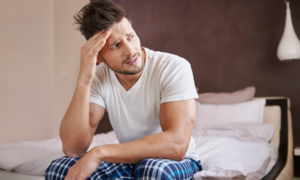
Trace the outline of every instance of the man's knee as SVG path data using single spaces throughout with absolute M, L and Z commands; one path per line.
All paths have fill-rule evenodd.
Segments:
M 51 162 L 51 163 L 47 169 L 46 168 L 45 175 L 45 180 L 50 180 L 54 179 L 63 180 L 67 174 L 69 168 L 73 166 L 81 157 L 74 158 L 70 158 L 66 156 L 63 157 L 58 159 L 57 159 Z
M 153 179 L 159 179 L 163 180 L 168 179 L 175 179 L 174 175 L 170 166 L 170 163 L 166 162 L 169 160 L 159 159 L 154 159 L 150 158 L 152 159 L 145 159 L 141 161 L 135 171 L 135 179 L 139 180 L 140 179 L 148 179 L 146 178 Z

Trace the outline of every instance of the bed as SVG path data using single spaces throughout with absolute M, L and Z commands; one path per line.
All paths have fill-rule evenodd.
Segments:
M 292 122 L 290 110 L 290 99 L 283 97 L 260 97 L 253 100 L 265 99 L 265 105 L 263 111 L 263 124 L 273 124 L 274 130 L 270 140 L 268 140 L 270 153 L 268 161 L 263 159 L 255 158 L 260 156 L 251 157 L 254 161 L 258 160 L 263 163 L 264 168 L 254 174 L 249 173 L 245 175 L 236 170 L 224 173 L 218 170 L 218 174 L 229 175 L 226 177 L 212 177 L 210 173 L 205 174 L 210 169 L 205 169 L 205 166 L 210 167 L 206 164 L 207 160 L 203 160 L 207 152 L 200 152 L 205 150 L 202 145 L 207 142 L 212 143 L 204 139 L 219 138 L 226 138 L 229 139 L 233 137 L 205 137 L 205 133 L 210 135 L 214 133 L 219 134 L 221 133 L 217 130 L 221 128 L 223 133 L 226 126 L 218 127 L 211 129 L 201 131 L 201 135 L 197 136 L 193 135 L 197 147 L 201 155 L 200 158 L 204 169 L 202 174 L 194 175 L 193 179 L 199 180 L 212 179 L 258 179 L 271 180 L 275 179 L 280 180 L 293 180 L 293 149 L 292 126 Z M 0 158 L 2 159 L 0 162 L 0 179 L 19 180 L 40 180 L 45 178 L 42 174 L 50 163 L 51 161 L 64 155 L 61 151 L 61 141 L 57 138 L 47 140 L 38 142 L 28 142 L 12 143 L 0 144 Z M 97 145 L 118 143 L 115 135 L 113 131 L 108 132 L 95 135 L 92 143 L 89 149 Z M 9 164 L 13 160 L 5 157 L 10 156 L 10 152 L 16 155 L 25 152 L 23 148 L 31 150 L 22 157 L 27 157 L 16 164 Z M 235 124 L 232 126 L 228 125 L 230 131 L 231 130 L 242 125 L 239 124 Z M 238 131 L 243 134 L 246 131 L 244 127 Z M 214 170 L 210 172 L 215 173 L 217 165 Z M 224 139 L 218 139 L 219 141 L 224 142 Z M 243 144 L 240 148 L 246 148 Z M 244 142 L 247 140 L 243 139 L 241 140 Z M 11 171 L 5 171 L 4 169 L 9 170 Z M 262 144 L 258 147 L 261 148 Z M 14 160 L 16 162 L 17 157 Z M 264 143 L 260 141 L 259 143 Z M 224 161 L 229 161 L 225 159 Z

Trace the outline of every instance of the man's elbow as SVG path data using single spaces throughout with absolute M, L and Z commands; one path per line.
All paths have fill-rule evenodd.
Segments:
M 186 148 L 186 145 L 180 144 L 176 144 L 174 148 L 172 159 L 177 161 L 181 161 L 184 160 L 184 159 L 186 155 L 187 149 L 189 148 Z
M 85 153 L 83 152 L 74 151 L 74 149 L 70 148 L 65 145 L 64 144 L 62 150 L 64 154 L 68 157 L 72 157 L 73 158 L 81 156 Z
M 181 161 L 184 160 L 186 154 L 183 150 L 179 149 L 180 150 L 176 150 L 176 151 L 173 155 L 172 159 L 177 161 Z
M 186 154 L 185 153 L 181 153 L 177 155 L 175 159 L 176 161 L 180 161 L 184 160 Z

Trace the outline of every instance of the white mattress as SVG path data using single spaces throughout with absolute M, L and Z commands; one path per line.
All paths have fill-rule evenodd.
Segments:
M 0 180 L 44 180 L 45 178 L 45 176 L 41 176 L 22 174 L 17 172 L 11 171 L 9 172 L 4 170 L 0 170 Z M 275 164 L 277 160 L 278 154 L 278 149 L 276 145 L 272 143 L 271 144 L 271 160 L 268 167 L 266 171 L 266 173 L 267 175 Z
M 44 179 L 46 178 L 42 175 L 45 170 L 50 164 L 52 160 L 53 160 L 63 156 L 59 154 L 49 154 L 49 145 L 53 148 L 55 145 L 57 149 L 61 149 L 61 141 L 59 139 L 52 139 L 39 142 L 26 142 L 6 144 L 0 144 L 0 168 L 8 170 L 15 170 L 19 172 L 31 174 L 40 174 L 38 175 L 28 175 L 15 172 L 8 172 L 4 170 L 0 170 L 0 180 L 27 180 Z M 214 157 L 218 154 L 223 160 L 225 157 L 225 162 L 231 161 L 232 159 L 227 160 L 230 155 L 235 159 L 235 154 L 222 154 L 224 150 L 229 151 L 231 147 L 234 151 L 236 146 L 232 147 L 223 146 L 222 143 L 226 145 L 225 140 L 233 143 L 237 143 L 231 135 L 238 136 L 244 144 L 240 144 L 241 148 L 245 148 L 247 146 L 256 148 L 254 150 L 262 150 L 265 152 L 261 154 L 254 154 L 255 158 L 263 155 L 266 157 L 271 155 L 271 160 L 265 174 L 269 172 L 277 161 L 278 149 L 276 145 L 272 143 L 268 145 L 264 145 L 267 149 L 261 149 L 260 145 L 263 142 L 259 141 L 260 144 L 251 144 L 251 138 L 246 137 L 242 137 L 246 135 L 249 136 L 249 132 L 253 132 L 250 125 L 244 126 L 237 124 L 227 128 L 223 126 L 220 130 L 220 128 L 203 130 L 200 139 L 196 137 L 196 152 L 201 156 L 200 159 L 204 169 L 208 167 L 220 168 L 218 162 L 214 162 L 214 158 L 208 158 L 209 156 Z M 89 149 L 97 145 L 118 143 L 117 139 L 114 132 L 110 132 L 105 134 L 96 135 Z M 257 132 L 253 134 L 258 137 L 253 140 L 258 141 L 258 138 L 265 138 L 266 133 L 259 133 Z M 242 160 L 239 164 L 246 165 L 250 164 L 252 168 L 260 163 L 253 164 L 253 159 L 250 163 L 245 164 Z M 52 159 L 38 157 L 38 160 L 32 158 L 37 158 L 37 153 L 42 157 L 48 157 Z M 25 150 L 29 153 L 24 156 L 24 149 L 21 148 L 29 148 Z M 252 128 L 258 130 L 257 125 L 252 125 Z M 22 156 L 17 156 L 18 152 L 23 152 Z M 247 175 L 247 171 L 241 170 L 245 176 Z M 240 156 L 236 156 L 239 160 L 244 154 L 240 154 Z M 253 152 L 249 152 L 249 156 L 253 157 Z M 223 135 L 219 137 L 220 131 Z M 258 161 L 262 158 L 257 158 L 256 161 Z M 245 168 L 250 170 L 250 168 L 245 166 Z M 222 147 L 226 149 L 219 150 Z M 227 134 L 227 138 L 223 136 Z M 245 143 L 246 139 L 249 143 Z M 42 153 L 39 152 L 43 149 Z M 250 160 L 246 159 L 245 162 Z M 236 152 L 239 152 L 238 148 Z M 50 155 L 54 155 L 51 158 Z M 30 169 L 28 163 L 30 163 Z M 264 136 L 259 136 L 260 134 Z M 48 149 L 46 152 L 45 149 Z

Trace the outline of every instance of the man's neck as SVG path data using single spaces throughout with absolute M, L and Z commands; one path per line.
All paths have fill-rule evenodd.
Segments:
M 115 72 L 117 78 L 121 84 L 126 90 L 126 91 L 128 90 L 137 82 L 141 75 L 144 69 L 145 65 L 146 54 L 143 48 L 142 49 L 142 55 L 143 65 L 143 69 L 138 73 L 134 75 L 128 75 L 117 73 Z

